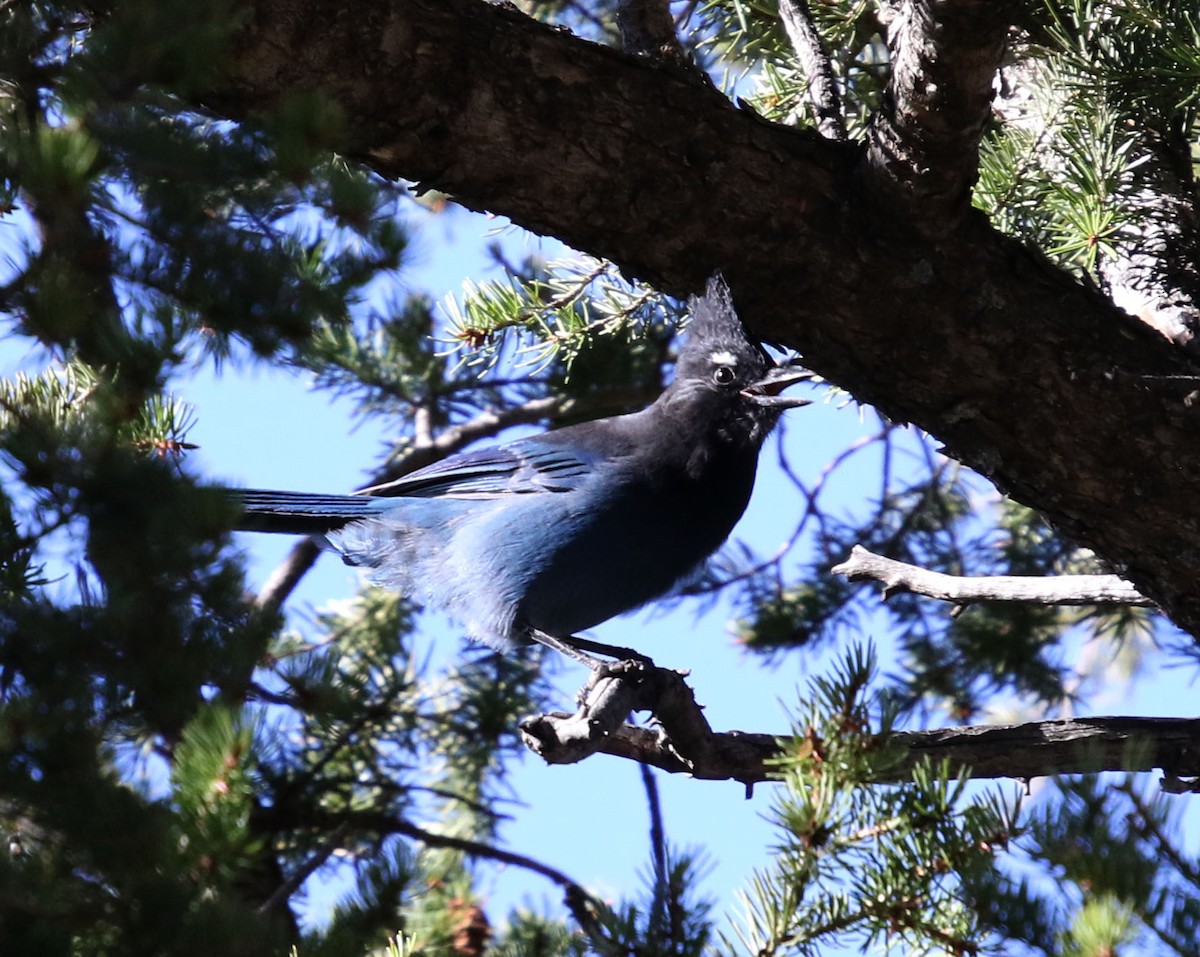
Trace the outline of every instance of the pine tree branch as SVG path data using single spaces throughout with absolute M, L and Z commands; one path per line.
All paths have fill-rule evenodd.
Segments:
M 673 773 L 685 773 L 704 780 L 736 780 L 748 786 L 772 779 L 771 763 L 789 749 L 789 736 L 741 732 L 713 732 L 680 673 L 650 667 L 600 679 L 576 714 L 554 713 L 527 718 L 520 727 L 527 746 L 549 763 L 573 763 L 598 752 L 634 760 Z M 881 762 L 876 780 L 883 784 L 905 780 L 915 766 L 926 759 L 968 769 L 973 777 L 1026 779 L 1049 775 L 1161 769 L 1165 772 L 1164 790 L 1191 790 L 1200 774 L 1200 719 L 1123 717 L 1096 717 L 988 726 L 967 726 L 927 731 L 897 732 L 878 739 L 879 750 L 889 757 Z M 651 710 L 661 727 L 653 729 L 623 723 L 631 710 Z M 620 717 L 614 717 L 624 705 L 630 706 Z
M 1054 605 L 1120 604 L 1153 607 L 1153 603 L 1141 595 L 1127 582 L 1115 575 L 1068 575 L 1053 577 L 1021 576 L 954 576 L 936 572 L 876 554 L 856 545 L 846 561 L 831 568 L 833 574 L 846 576 L 852 582 L 872 580 L 883 584 L 882 600 L 900 592 L 909 592 L 961 605 L 977 602 L 1021 602 Z
M 489 860 L 523 869 L 546 878 L 564 890 L 564 902 L 582 928 L 591 935 L 604 936 L 595 917 L 606 910 L 606 906 L 565 873 L 536 859 L 479 841 L 431 831 L 390 813 L 368 810 L 340 813 L 310 807 L 304 808 L 302 821 L 292 819 L 293 808 L 281 805 L 257 809 L 257 828 L 260 833 L 277 833 L 300 827 L 331 835 L 302 866 L 300 873 L 306 872 L 311 864 L 319 858 L 323 860 L 342 843 L 355 840 L 355 834 L 400 835 L 433 847 L 456 850 L 472 858 Z M 276 891 L 272 898 L 286 890 L 293 893 L 300 884 L 290 880 Z
M 564 904 L 580 926 L 602 952 L 607 938 L 597 917 L 607 911 L 607 906 L 563 872 L 533 858 L 477 841 L 434 832 L 394 817 L 387 820 L 386 829 L 393 833 L 400 834 L 430 846 L 457 850 L 472 858 L 489 860 L 530 871 L 548 879 L 564 891 Z
M 676 34 L 674 20 L 670 13 L 669 0 L 619 0 L 616 16 L 625 52 L 635 55 L 642 55 L 676 64 L 687 64 L 687 56 Z
M 576 894 L 598 907 L 603 907 L 565 873 L 535 859 L 478 841 L 433 832 L 398 818 L 390 818 L 386 826 L 390 832 L 403 835 L 432 847 L 446 848 L 460 851 L 470 857 L 490 860 L 522 868 L 545 877 L 568 892 Z
M 317 871 L 342 844 L 348 829 L 348 824 L 344 822 L 334 828 L 301 865 L 281 883 L 259 907 L 259 913 L 266 914 L 283 909 L 291 898 L 311 875 Z
M 978 149 L 993 96 L 993 85 L 1015 4 L 1007 0 L 903 0 L 891 10 L 888 25 L 888 45 L 892 54 L 891 73 L 882 107 L 873 118 L 866 152 L 867 187 L 874 196 L 905 216 L 908 223 L 929 237 L 946 236 L 969 210 L 971 189 L 978 174 Z
M 811 13 L 806 0 L 779 0 L 779 15 L 808 84 L 808 95 L 812 104 L 818 131 L 826 138 L 837 141 L 845 141 L 847 137 L 836 81 L 830 60 L 812 21 Z
M 1194 355 L 1200 355 L 1200 218 L 1190 157 L 1190 143 L 1180 130 L 1148 131 L 1141 137 L 1138 161 L 1131 172 L 1140 188 L 1134 197 L 1126 199 L 1135 218 L 1116 243 L 1115 256 L 1103 255 L 1098 260 L 1099 271 L 1115 302 Z

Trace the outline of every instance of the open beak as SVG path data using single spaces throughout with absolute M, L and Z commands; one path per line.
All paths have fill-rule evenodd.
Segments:
M 761 380 L 745 388 L 741 393 L 744 397 L 763 407 L 778 409 L 796 408 L 811 404 L 811 400 L 781 395 L 782 391 L 793 384 L 812 379 L 814 374 L 810 371 L 789 363 L 774 366 Z

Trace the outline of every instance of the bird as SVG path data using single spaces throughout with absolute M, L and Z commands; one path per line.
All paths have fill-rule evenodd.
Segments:
M 578 633 L 659 598 L 695 574 L 728 537 L 750 501 L 761 447 L 784 410 L 808 405 L 810 400 L 780 394 L 789 386 L 813 376 L 795 361 L 777 363 L 760 343 L 750 340 L 736 314 L 729 288 L 719 274 L 708 281 L 704 294 L 689 301 L 690 319 L 669 385 L 652 404 L 636 412 L 579 423 L 490 447 L 465 451 L 392 481 L 351 495 L 246 489 L 233 492 L 241 511 L 239 530 L 316 535 L 348 564 L 368 568 L 377 584 L 397 589 L 422 605 L 440 608 L 463 626 L 469 636 L 503 652 L 538 642 L 597 670 L 611 664 L 597 657 L 649 660 L 632 649 L 599 643 Z

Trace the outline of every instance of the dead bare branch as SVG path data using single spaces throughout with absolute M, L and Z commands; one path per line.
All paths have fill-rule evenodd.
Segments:
M 861 546 L 855 546 L 847 560 L 831 568 L 833 574 L 846 576 L 851 582 L 871 580 L 883 583 L 882 600 L 900 592 L 909 592 L 961 605 L 979 602 L 1021 602 L 1054 605 L 1120 604 L 1153 607 L 1153 603 L 1140 594 L 1130 583 L 1115 575 L 1068 575 L 1052 577 L 1020 576 L 954 576 L 932 571 L 873 553 Z

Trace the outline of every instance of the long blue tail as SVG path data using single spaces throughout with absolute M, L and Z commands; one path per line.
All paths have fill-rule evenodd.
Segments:
M 239 530 L 275 533 L 319 535 L 339 529 L 351 522 L 373 516 L 395 505 L 395 501 L 380 497 L 250 489 L 246 490 L 231 490 L 231 496 L 243 509 L 243 517 L 236 526 Z

